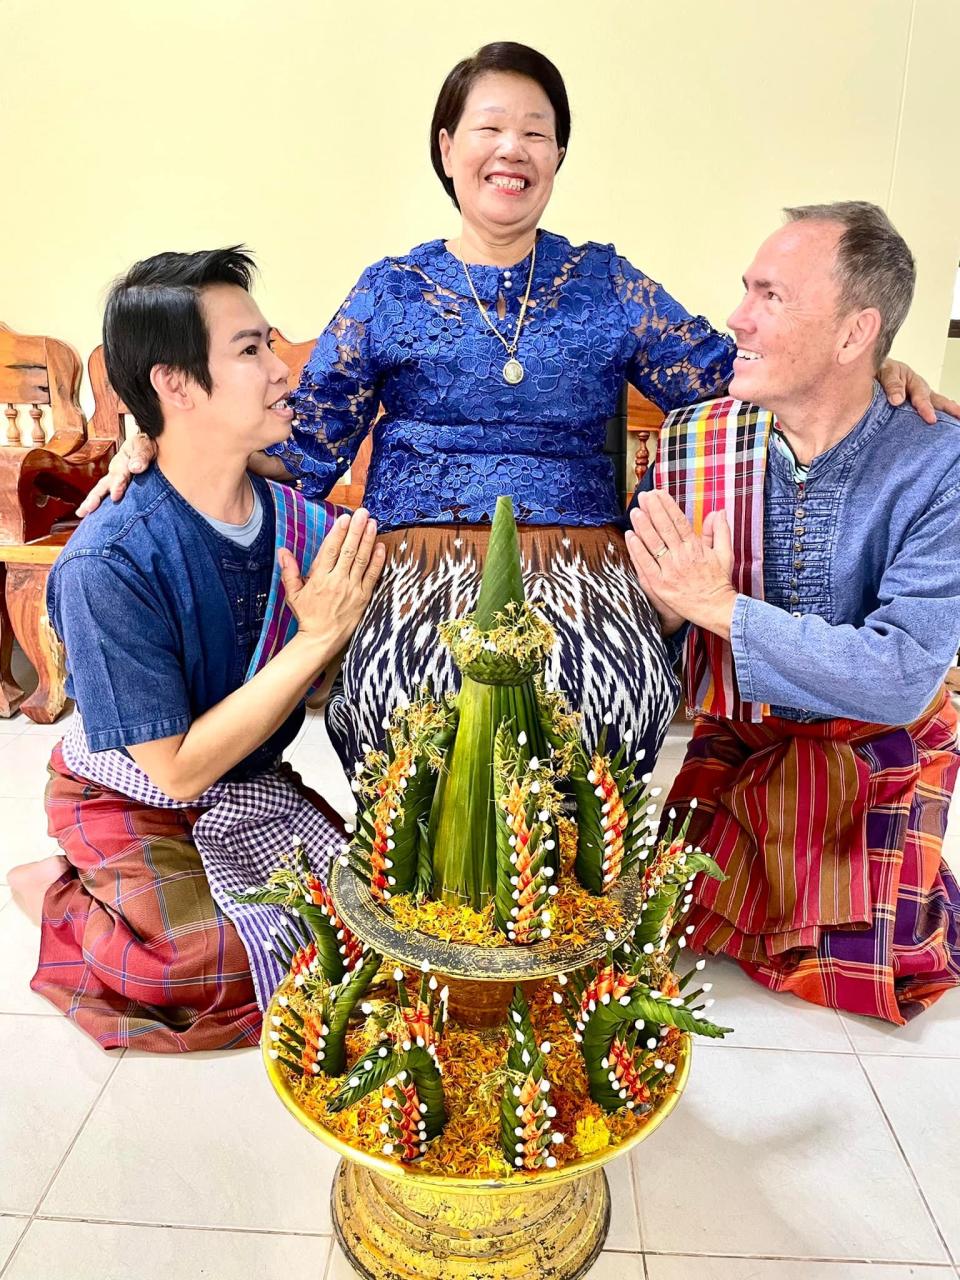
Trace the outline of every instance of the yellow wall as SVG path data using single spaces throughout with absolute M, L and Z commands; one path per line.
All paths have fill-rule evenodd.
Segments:
M 610 240 L 690 307 L 722 325 L 737 296 L 739 274 L 785 204 L 858 197 L 886 206 L 920 260 L 919 296 L 895 351 L 938 380 L 960 239 L 960 171 L 955 152 L 956 52 L 960 45 L 958 0 L 683 0 L 511 0 L 468 4 L 450 0 L 135 0 L 6 0 L 0 7 L 0 167 L 7 189 L 0 216 L 0 318 L 18 329 L 66 336 L 86 354 L 96 341 L 105 286 L 129 261 L 166 248 L 190 249 L 243 240 L 255 249 L 264 272 L 259 297 L 269 318 L 295 339 L 315 335 L 368 261 L 456 229 L 455 216 L 429 166 L 425 142 L 433 101 L 447 68 L 486 40 L 511 38 L 537 45 L 557 62 L 567 79 L 574 113 L 572 145 L 544 225 L 574 239 Z

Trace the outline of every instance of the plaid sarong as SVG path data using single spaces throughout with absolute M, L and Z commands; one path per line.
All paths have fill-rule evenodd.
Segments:
M 227 1049 L 257 1044 L 262 1024 L 244 948 L 233 926 L 213 900 L 191 830 L 200 812 L 194 808 L 160 809 L 144 805 L 73 774 L 64 763 L 58 746 L 51 757 L 45 803 L 50 835 L 57 840 L 71 867 L 45 894 L 38 967 L 30 985 L 106 1049 L 132 1047 L 151 1052 Z
M 956 713 L 946 692 L 920 719 L 905 728 L 838 720 L 805 724 L 769 717 L 758 725 L 698 716 L 687 754 L 667 801 L 682 817 L 694 796 L 698 802 L 687 837 L 713 854 L 727 878 L 722 884 L 701 876 L 694 884 L 695 902 L 685 923 L 695 926 L 688 942 L 693 949 L 731 955 L 756 981 L 822 1005 L 902 1024 L 960 982 L 960 891 L 941 854 L 949 804 L 960 767 Z
M 209 932 L 240 939 L 247 961 L 241 966 L 235 956 L 225 977 L 220 948 L 216 965 L 195 957 L 216 988 L 217 974 L 230 986 L 239 970 L 248 986 L 251 978 L 259 1008 L 265 1008 L 285 968 L 271 947 L 271 932 L 288 918 L 279 906 L 236 903 L 232 894 L 263 883 L 298 839 L 313 871 L 324 880 L 343 839 L 342 821 L 321 798 L 296 783 L 290 770 L 280 764 L 249 780 L 217 783 L 189 806 L 165 796 L 130 758 L 120 751 L 89 752 L 80 717 L 76 714 L 52 763 L 55 774 L 78 782 L 82 793 L 70 824 L 55 816 L 62 788 L 53 785 L 47 799 L 52 832 L 80 874 L 80 892 L 84 893 L 84 866 L 115 865 L 96 845 L 87 850 L 84 782 L 98 805 L 97 840 L 126 842 L 123 873 L 112 872 L 119 886 L 112 890 L 118 938 L 158 936 L 161 951 L 175 943 L 182 929 L 205 938 Z M 290 548 L 305 572 L 340 510 L 328 504 L 307 503 L 298 492 L 270 483 L 276 514 L 277 545 Z M 212 902 L 197 921 L 186 925 L 169 908 L 168 877 L 156 861 L 153 833 L 170 829 L 181 846 L 197 853 Z M 51 974 L 54 969 L 72 973 L 84 991 L 88 980 L 76 977 L 88 946 L 50 916 L 45 902 L 44 935 L 46 952 L 34 982 L 53 1000 Z M 264 625 L 246 676 L 249 680 L 293 635 L 297 624 L 283 597 L 279 566 L 275 565 Z M 150 966 L 136 948 L 141 969 L 152 970 L 149 978 L 132 982 L 123 963 L 105 962 L 89 980 L 100 990 L 101 1010 L 112 975 L 117 995 L 126 996 L 134 987 L 144 996 L 143 1004 L 171 1003 L 144 998 L 157 981 L 175 990 L 175 980 L 163 976 L 165 960 Z M 146 935 L 122 913 L 134 902 L 165 923 Z M 130 1033 L 118 1027 L 95 1030 L 87 1027 L 101 1042 L 126 1043 Z M 142 1026 L 142 1016 L 130 1012 L 130 999 L 123 999 L 123 1024 Z M 176 1035 L 158 1049 L 195 1048 Z M 189 984 L 189 947 L 181 958 L 182 982 Z M 85 913 L 74 903 L 67 914 L 75 920 Z M 236 1034 L 246 1043 L 245 1013 Z M 151 1034 L 156 1034 L 156 1019 L 146 1015 Z M 123 881 L 137 887 L 127 892 L 120 887 Z M 108 938 L 103 947 L 112 952 L 114 942 Z
M 698 534 L 708 513 L 725 510 L 731 530 L 734 554 L 733 584 L 737 591 L 756 599 L 763 599 L 763 502 L 767 444 L 775 415 L 752 404 L 725 397 L 670 412 L 661 429 L 654 474 L 654 486 L 666 490 L 684 512 Z M 684 664 L 687 706 L 693 711 L 730 719 L 758 723 L 768 711 L 767 706 L 741 700 L 737 686 L 732 649 L 727 641 L 691 625 L 685 644 Z

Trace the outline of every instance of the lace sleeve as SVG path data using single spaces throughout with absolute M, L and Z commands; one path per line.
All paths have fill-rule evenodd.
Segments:
M 639 271 L 622 257 L 614 257 L 612 267 L 613 285 L 635 343 L 626 367 L 626 376 L 633 385 L 665 412 L 722 394 L 730 381 L 735 348 L 733 340 L 717 332 L 704 317 L 691 315 L 657 283 Z
M 291 435 L 284 443 L 268 448 L 297 480 L 304 495 L 313 498 L 324 497 L 349 467 L 373 421 L 379 402 L 379 385 L 372 330 L 375 305 L 374 268 L 367 269 L 317 341 L 295 391 L 288 399 L 296 414 Z

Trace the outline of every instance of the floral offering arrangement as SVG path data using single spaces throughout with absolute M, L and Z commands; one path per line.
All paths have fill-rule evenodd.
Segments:
M 356 1149 L 433 1172 L 469 1178 L 521 1177 L 571 1163 L 629 1137 L 670 1091 L 690 1033 L 719 1038 L 728 1031 L 708 1020 L 710 984 L 698 984 L 702 961 L 681 978 L 675 974 L 695 875 L 720 875 L 712 859 L 686 842 L 686 823 L 659 836 L 648 780 L 625 745 L 612 755 L 605 750 L 606 729 L 591 750 L 581 740 L 580 719 L 543 680 L 554 632 L 525 601 L 516 531 L 509 499 L 500 499 L 493 524 L 477 607 L 470 616 L 442 624 L 439 640 L 450 648 L 463 678 L 458 695 L 442 700 L 426 689 L 392 712 L 384 751 L 368 751 L 354 779 L 359 815 L 337 874 L 358 876 L 376 909 L 407 939 L 463 942 L 480 958 L 505 948 L 557 963 L 554 977 L 515 985 L 501 1025 L 481 1027 L 450 1015 L 450 988 L 458 979 L 433 973 L 426 958 L 417 969 L 379 953 L 345 924 L 331 891 L 310 874 L 299 851 L 263 885 L 240 899 L 280 904 L 291 922 L 273 941 L 290 971 L 270 1010 L 265 1033 L 269 1055 L 283 1070 L 300 1104 L 326 1129 Z

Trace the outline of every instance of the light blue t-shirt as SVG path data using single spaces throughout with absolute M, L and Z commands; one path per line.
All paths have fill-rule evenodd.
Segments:
M 241 547 L 247 548 L 253 545 L 259 535 L 263 522 L 263 504 L 255 486 L 253 490 L 254 504 L 250 517 L 241 525 L 225 522 L 201 512 L 204 519 L 220 534 Z

